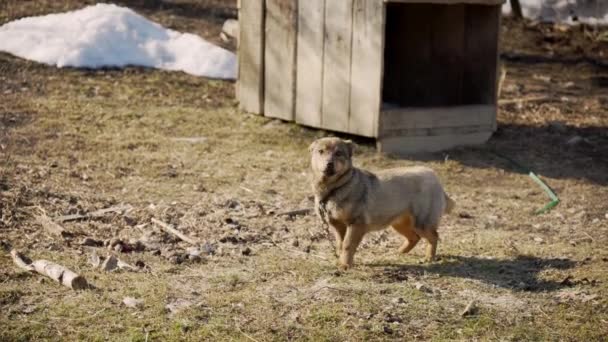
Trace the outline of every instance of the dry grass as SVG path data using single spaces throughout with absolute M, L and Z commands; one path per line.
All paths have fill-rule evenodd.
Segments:
M 273 213 L 311 206 L 306 148 L 312 139 L 327 133 L 241 113 L 236 109 L 232 84 L 161 71 L 138 69 L 93 71 L 50 68 L 0 54 L 0 238 L 36 257 L 55 260 L 84 275 L 97 289 L 75 292 L 14 268 L 7 253 L 0 254 L 0 340 L 311 340 L 544 340 L 601 341 L 608 333 L 608 216 L 607 93 L 594 80 L 607 75 L 608 71 L 591 66 L 531 65 L 509 63 L 504 98 L 547 95 L 548 101 L 502 107 L 499 132 L 486 146 L 402 159 L 377 154 L 369 141 L 359 140 L 356 164 L 371 169 L 424 163 L 438 171 L 459 206 L 440 229 L 439 262 L 421 265 L 422 246 L 406 256 L 396 254 L 401 239 L 389 231 L 369 236 L 357 256 L 357 267 L 346 273 L 337 273 L 330 245 L 318 221 L 313 216 L 277 217 Z M 136 239 L 152 229 L 151 217 L 173 224 L 215 251 L 198 262 L 187 260 L 176 264 L 174 255 L 184 255 L 187 245 L 157 231 L 161 252 L 116 253 L 125 261 L 145 263 L 147 271 L 103 273 L 86 263 L 92 248 L 78 245 L 82 237 Z M 62 224 L 77 236 L 69 242 L 47 237 L 31 215 L 39 206 L 52 216 L 87 212 L 119 203 L 129 203 L 134 209 L 127 214 Z M 497 149 L 536 170 L 558 193 L 563 202 L 547 215 L 532 214 L 549 200 L 525 174 L 520 174 L 510 164 L 491 153 Z M 23 15 L 56 10 L 59 2 L 47 2 L 35 11 L 12 0 L 13 12 Z M 143 309 L 132 309 L 120 304 L 125 296 L 144 299 Z M 172 315 L 165 305 L 186 299 L 190 306 Z M 459 314 L 473 298 L 477 304 L 473 315 L 463 317 Z M 587 141 L 571 147 L 564 142 L 578 134 Z M 77 2 L 64 1 L 62 6 L 78 6 Z M 153 14 L 169 20 L 161 10 Z M 96 248 L 100 256 L 110 252 Z

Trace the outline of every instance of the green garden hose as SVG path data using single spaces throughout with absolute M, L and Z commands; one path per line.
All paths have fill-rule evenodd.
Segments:
M 552 189 L 544 182 L 533 172 L 524 166 L 510 158 L 495 151 L 490 151 L 495 155 L 510 162 L 512 164 L 523 173 L 527 173 L 530 178 L 542 188 L 552 201 L 547 203 L 544 207 L 535 211 L 536 215 L 548 212 L 553 208 L 559 204 L 560 200 Z

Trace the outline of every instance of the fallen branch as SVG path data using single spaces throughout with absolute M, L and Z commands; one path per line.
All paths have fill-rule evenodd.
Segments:
M 66 230 L 61 226 L 46 215 L 42 209 L 41 214 L 34 216 L 36 220 L 46 231 L 52 235 L 57 236 L 63 238 L 70 237 L 72 234 Z
M 55 218 L 54 221 L 58 222 L 62 222 L 73 221 L 83 219 L 97 218 L 102 217 L 110 213 L 123 213 L 133 208 L 129 205 L 120 205 L 102 209 L 101 209 L 85 214 L 76 214 L 66 215 L 60 216 Z
M 189 243 L 193 245 L 197 245 L 201 243 L 200 242 L 194 239 L 187 236 L 181 232 L 177 230 L 170 225 L 154 218 L 151 218 L 152 222 L 159 226 L 161 228 L 165 231 L 176 236 L 182 240 Z
M 507 71 L 506 67 L 502 66 L 501 67 L 501 72 L 498 85 L 498 94 L 497 96 L 499 99 L 502 93 L 503 84 L 506 78 L 507 72 Z
M 34 272 L 44 275 L 64 285 L 65 286 L 75 290 L 85 289 L 90 287 L 85 278 L 66 268 L 65 267 L 46 260 L 39 260 L 33 261 L 17 251 L 13 249 L 10 254 L 15 264 L 19 267 L 27 271 Z
M 305 209 L 301 209 L 293 210 L 285 212 L 277 213 L 276 216 L 290 216 L 307 215 L 311 213 L 313 209 L 309 208 L 303 208 Z

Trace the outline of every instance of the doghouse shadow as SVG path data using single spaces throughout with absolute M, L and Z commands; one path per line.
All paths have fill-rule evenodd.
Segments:
M 378 270 L 375 279 L 384 282 L 399 282 L 428 273 L 450 277 L 467 278 L 481 281 L 488 284 L 519 291 L 539 292 L 546 291 L 552 291 L 574 284 L 568 279 L 555 281 L 539 279 L 539 273 L 547 269 L 564 270 L 573 268 L 577 262 L 567 259 L 552 258 L 546 259 L 530 256 L 519 256 L 514 259 L 486 259 L 477 257 L 447 256 L 443 255 L 440 261 L 434 263 L 417 265 L 403 264 L 377 263 L 367 265 Z
M 608 127 L 577 127 L 573 125 L 561 124 L 557 128 L 551 125 L 541 126 L 532 126 L 516 124 L 500 124 L 498 129 L 486 144 L 476 147 L 463 147 L 436 153 L 426 153 L 403 156 L 389 156 L 395 159 L 406 158 L 421 161 L 435 161 L 454 160 L 468 167 L 483 169 L 500 169 L 511 172 L 527 173 L 532 171 L 541 176 L 559 179 L 575 179 L 586 180 L 599 185 L 608 186 Z

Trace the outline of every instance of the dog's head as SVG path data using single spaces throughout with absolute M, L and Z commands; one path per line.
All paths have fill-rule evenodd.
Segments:
M 354 144 L 349 140 L 344 140 L 337 138 L 330 137 L 328 138 L 322 138 L 315 141 L 310 145 L 309 150 L 311 154 L 311 165 L 315 179 L 321 180 L 329 184 L 351 169 L 352 165 L 352 156 L 354 148 Z

